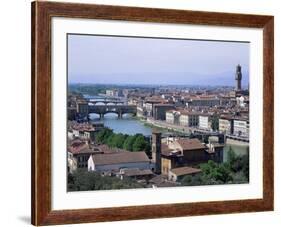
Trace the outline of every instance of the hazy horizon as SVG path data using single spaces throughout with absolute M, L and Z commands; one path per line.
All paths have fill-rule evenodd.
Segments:
M 80 35 L 68 35 L 68 83 L 116 84 L 116 85 L 129 84 L 139 85 L 144 84 L 166 85 L 207 86 L 234 86 L 234 81 L 236 66 L 239 63 L 242 67 L 242 87 L 248 86 L 249 80 L 249 43 L 242 42 L 189 40 L 146 38 Z

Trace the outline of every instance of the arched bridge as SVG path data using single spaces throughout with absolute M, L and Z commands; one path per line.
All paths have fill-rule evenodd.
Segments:
M 99 114 L 101 119 L 102 118 L 103 118 L 105 114 L 110 113 L 114 113 L 118 114 L 118 118 L 122 118 L 122 115 L 128 113 L 135 115 L 136 115 L 137 111 L 137 106 L 135 105 L 89 105 L 88 108 L 88 114 L 92 113 Z
M 114 104 L 112 105 L 116 104 L 119 105 L 124 104 L 124 101 L 107 100 L 92 100 L 87 102 L 90 104 L 97 105 L 98 103 L 102 103 L 106 105 L 110 104 L 108 105 Z

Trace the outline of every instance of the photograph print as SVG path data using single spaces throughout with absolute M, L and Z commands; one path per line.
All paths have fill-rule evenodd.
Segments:
M 67 148 L 66 152 L 67 172 L 67 188 L 68 192 L 81 191 L 132 189 L 173 187 L 236 184 L 249 184 L 249 133 L 250 129 L 249 114 L 249 62 L 250 42 L 229 41 L 117 36 L 82 34 L 67 34 Z

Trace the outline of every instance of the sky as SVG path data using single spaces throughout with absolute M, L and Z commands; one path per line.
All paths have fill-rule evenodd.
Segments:
M 234 86 L 234 81 L 236 66 L 239 63 L 242 67 L 242 86 L 248 86 L 249 59 L 250 43 L 197 40 L 188 40 L 166 39 L 152 38 L 130 37 L 96 36 L 92 35 L 68 35 L 68 83 L 75 83 L 112 84 L 142 84 L 171 85 L 223 85 Z

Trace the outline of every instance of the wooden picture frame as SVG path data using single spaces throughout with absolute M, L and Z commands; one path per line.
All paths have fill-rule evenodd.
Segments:
M 274 16 L 269 16 L 223 13 L 177 10 L 142 8 L 100 5 L 36 1 L 32 3 L 32 202 L 32 224 L 37 225 L 71 224 L 78 223 L 125 220 L 157 218 L 229 213 L 267 211 L 272 211 L 274 206 L 274 161 L 273 157 L 274 129 L 273 125 L 274 113 Z M 52 120 L 51 111 L 51 17 L 84 18 L 129 21 L 154 22 L 161 23 L 207 25 L 255 28 L 263 28 L 263 89 L 264 93 L 263 118 L 263 198 L 242 200 L 207 202 L 136 206 L 112 208 L 102 208 L 52 211 L 51 206 L 51 124 Z

